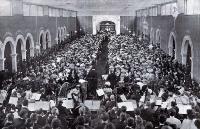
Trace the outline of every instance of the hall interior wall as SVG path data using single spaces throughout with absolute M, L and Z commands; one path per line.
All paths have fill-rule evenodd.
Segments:
M 156 31 L 158 29 L 160 30 L 161 42 L 161 49 L 165 51 L 167 53 L 169 53 L 169 40 L 170 34 L 172 31 L 175 35 L 176 47 L 176 51 L 177 59 L 181 64 L 182 60 L 182 54 L 181 52 L 183 40 L 185 36 L 189 36 L 191 39 L 193 47 L 193 59 L 192 57 L 193 63 L 193 77 L 200 82 L 200 50 L 199 52 L 200 44 L 200 28 L 198 27 L 200 24 L 200 19 L 199 15 L 187 15 L 179 14 L 177 18 L 176 19 L 172 16 L 151 16 L 146 17 L 146 20 L 148 24 L 149 35 L 150 35 L 150 31 L 152 27 L 154 30 L 154 41 L 155 43 Z M 144 18 L 140 17 L 136 17 L 135 24 L 135 31 L 138 33 L 142 33 L 143 31 L 143 24 Z M 175 22 L 175 28 L 174 25 L 174 20 Z

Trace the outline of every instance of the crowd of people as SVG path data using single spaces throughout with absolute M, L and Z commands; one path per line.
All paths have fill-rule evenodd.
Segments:
M 148 40 L 135 36 L 128 36 L 124 35 L 112 36 L 103 33 L 95 36 L 89 35 L 84 36 L 69 43 L 64 43 L 58 48 L 52 49 L 27 63 L 27 66 L 23 73 L 13 79 L 6 80 L 3 85 L 0 98 L 4 97 L 0 111 L 0 128 L 7 129 L 99 129 L 200 129 L 200 115 L 199 85 L 196 81 L 191 79 L 187 67 L 180 64 L 154 44 L 150 44 Z M 97 76 L 98 74 L 96 69 L 98 64 L 99 52 L 104 52 L 105 47 L 108 47 L 109 54 L 107 58 L 108 66 L 106 71 L 109 71 L 108 75 Z M 33 111 L 29 109 L 29 105 L 32 101 L 33 93 L 41 94 L 39 100 L 49 102 L 49 109 L 45 110 L 41 108 Z M 95 110 L 83 102 L 87 99 L 87 94 L 93 95 L 93 98 L 101 104 L 95 106 Z M 134 109 L 128 105 L 123 105 L 119 107 L 119 103 L 128 102 L 134 99 Z M 10 103 L 10 97 L 17 97 L 17 102 L 15 105 Z M 68 109 L 69 102 L 73 102 L 73 107 Z M 97 86 L 99 80 L 105 83 Z M 109 41 L 108 45 L 104 44 Z M 110 40 L 106 39 L 110 36 Z M 185 109 L 181 108 L 182 105 Z

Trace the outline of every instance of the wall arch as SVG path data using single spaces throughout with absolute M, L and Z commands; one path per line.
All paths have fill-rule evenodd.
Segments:
M 97 25 L 101 23 L 99 22 L 106 21 L 111 21 L 115 23 L 116 27 L 115 26 L 116 30 L 116 33 L 117 35 L 120 34 L 120 16 L 116 16 L 104 15 L 97 15 L 93 16 L 93 33 L 94 35 L 97 34 Z
M 23 41 L 21 43 L 21 50 L 25 50 L 26 43 L 24 38 L 23 35 L 17 35 L 15 42 L 16 47 L 19 40 Z
M 30 57 L 34 57 L 34 51 L 35 47 L 33 37 L 31 33 L 27 33 L 25 40 L 26 41 L 26 45 L 27 45 L 27 41 L 29 41 L 30 46 L 29 50 L 30 48 Z M 27 47 L 25 47 L 26 49 L 27 51 Z
M 169 37 L 168 46 L 168 51 L 170 56 L 173 57 L 173 55 L 176 60 L 177 58 L 177 47 L 176 40 L 176 36 L 174 32 L 171 32 Z M 175 47 L 176 48 L 174 48 L 174 47 Z M 175 52 L 174 50 L 175 49 Z
M 16 54 L 16 49 L 14 48 L 16 48 L 14 39 L 11 37 L 6 37 L 3 43 L 3 52 L 5 49 L 5 47 L 7 43 L 10 43 L 11 49 L 12 54 Z
M 11 59 L 12 60 L 8 62 L 10 63 L 12 64 L 10 64 L 12 68 L 11 67 L 12 72 L 16 72 L 17 70 L 17 62 L 16 58 L 17 56 L 16 51 L 16 47 L 15 42 L 13 38 L 9 36 L 10 37 L 6 37 L 3 43 L 2 51 L 2 55 L 3 59 L 5 59 L 4 61 L 6 61 L 5 52 L 6 46 L 8 44 L 9 44 L 11 51 L 10 55 L 8 55 Z M 2 67 L 4 71 L 5 66 L 4 68 L 5 64 L 5 62 L 3 62 L 3 66 Z
M 51 34 L 49 30 L 47 29 L 45 32 L 45 36 L 46 44 L 46 48 L 50 48 L 51 46 Z
M 191 76 L 193 79 L 194 75 L 194 65 L 193 61 L 194 57 L 194 50 L 192 41 L 190 36 L 188 35 L 186 35 L 183 39 L 181 50 L 182 62 L 182 64 L 186 65 L 187 61 L 187 52 L 189 45 L 191 48 Z
M 39 34 L 39 42 L 40 50 L 45 49 L 46 49 L 45 35 L 45 34 L 44 30 L 41 30 Z

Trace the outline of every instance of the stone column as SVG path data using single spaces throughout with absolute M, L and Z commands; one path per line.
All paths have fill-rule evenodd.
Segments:
M 33 47 L 31 47 L 30 50 L 30 57 L 34 57 L 35 48 Z
M 43 48 L 44 50 L 48 47 L 46 47 L 46 42 L 48 41 L 44 40 L 43 43 Z
M 28 50 L 21 50 L 22 56 L 22 60 L 26 60 L 26 51 Z
M 48 48 L 51 48 L 51 41 L 50 40 L 47 41 L 48 43 L 47 42 Z
M 0 59 L 0 71 L 4 70 L 5 68 L 4 69 L 5 63 L 5 58 L 1 58 L 3 59 Z
M 187 53 L 182 53 L 182 64 L 185 65 L 186 65 Z
M 168 49 L 169 51 L 169 55 L 172 56 L 173 56 L 173 47 L 170 45 Z
M 13 72 L 17 72 L 17 54 L 15 53 L 13 54 L 11 54 L 12 62 L 12 70 Z
M 58 44 L 58 38 L 57 37 L 55 38 L 56 44 Z

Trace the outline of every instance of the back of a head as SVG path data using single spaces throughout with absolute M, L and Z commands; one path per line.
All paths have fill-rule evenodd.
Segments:
M 108 112 L 109 116 L 109 119 L 112 120 L 117 118 L 117 116 L 114 109 L 112 109 Z
M 107 121 L 109 118 L 109 117 L 108 113 L 103 113 L 102 115 L 101 113 L 101 118 L 103 121 Z
M 134 118 L 130 117 L 129 119 L 128 117 L 127 124 L 129 126 L 134 126 L 135 123 Z
M 153 124 L 151 122 L 147 122 L 145 126 L 145 129 L 153 129 Z
M 36 122 L 38 119 L 38 114 L 34 113 L 32 113 L 30 117 L 30 118 L 32 122 Z
M 136 110 L 135 108 L 135 115 L 141 115 L 141 111 L 138 107 Z
M 116 129 L 115 125 L 111 123 L 107 123 L 104 128 L 105 129 Z
M 126 121 L 126 114 L 122 112 L 120 115 L 120 121 L 123 121 L 121 122 Z
M 172 108 L 173 109 L 170 109 L 169 113 L 170 111 L 170 116 L 175 116 L 176 114 L 176 110 Z
M 160 115 L 159 118 L 159 122 L 163 124 L 164 123 L 166 122 L 166 116 L 164 115 Z
M 196 119 L 194 123 L 197 128 L 198 129 L 200 129 L 200 119 L 197 119 L 197 121 Z
M 24 100 L 22 105 L 24 106 L 28 106 L 28 100 Z
M 83 116 L 79 116 L 78 118 L 77 116 L 77 124 L 80 125 L 84 125 L 85 121 Z
M 126 106 L 122 106 L 121 109 L 122 112 L 126 112 L 127 111 L 127 107 Z
M 61 127 L 61 121 L 57 118 L 53 118 L 52 123 L 51 121 L 51 126 L 53 129 L 57 129 L 57 128 Z
M 195 118 L 195 114 L 194 110 L 190 109 L 191 110 L 187 110 L 187 113 L 188 119 L 193 120 Z

